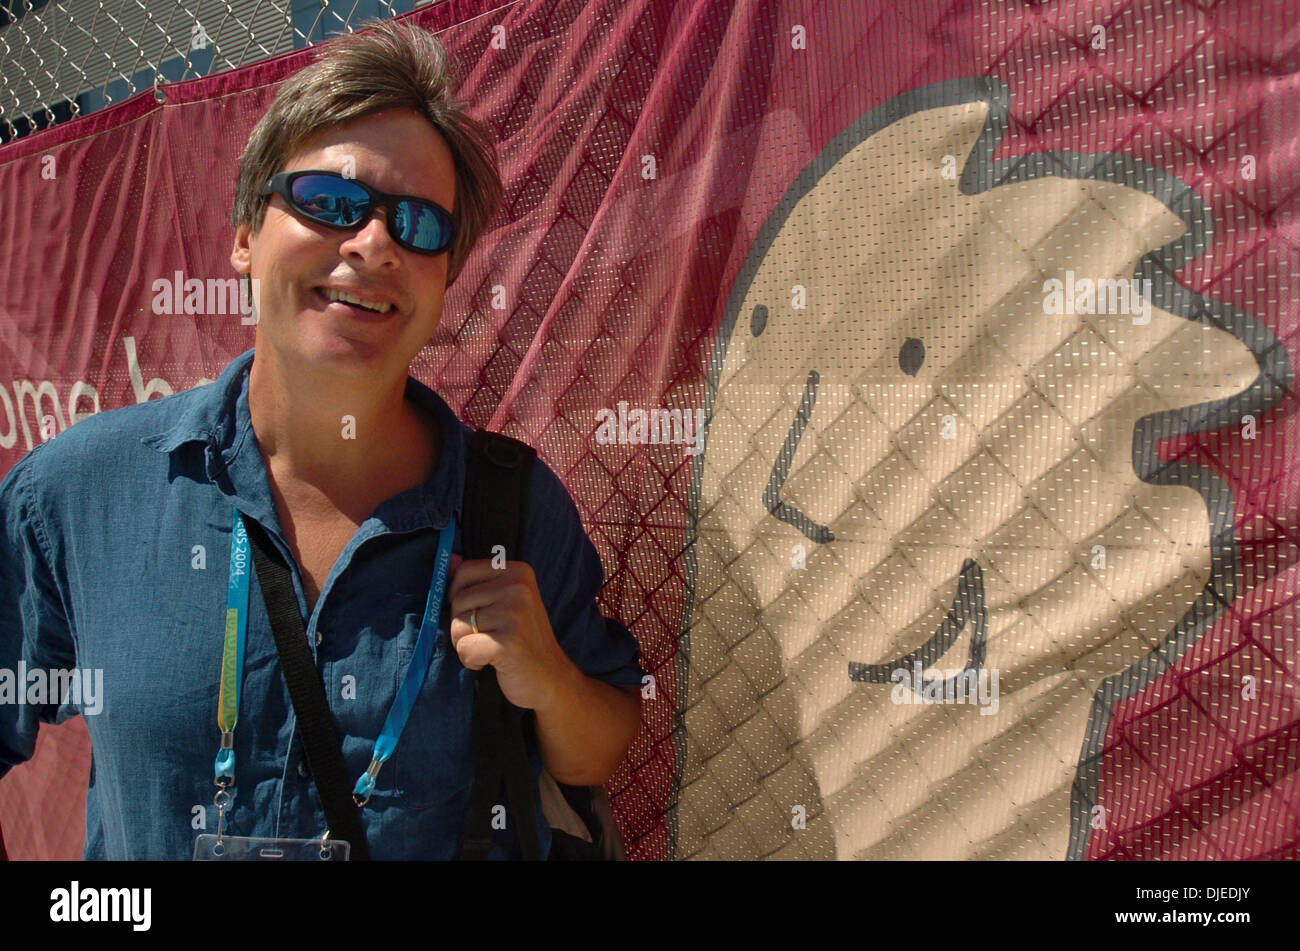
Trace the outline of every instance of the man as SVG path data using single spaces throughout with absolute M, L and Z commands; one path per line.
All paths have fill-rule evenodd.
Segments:
M 242 160 L 235 199 L 232 265 L 258 289 L 255 347 L 232 362 L 215 383 L 160 400 L 93 416 L 23 457 L 1 484 L 0 667 L 102 672 L 103 698 L 96 710 L 68 691 L 39 703 L 0 705 L 0 774 L 32 754 L 38 724 L 85 712 L 94 754 L 87 808 L 86 858 L 189 858 L 200 833 L 267 838 L 320 838 L 325 827 L 256 578 L 252 578 L 237 704 L 213 722 L 223 688 L 223 632 L 237 520 L 258 523 L 286 559 L 350 776 L 363 775 L 416 646 L 443 528 L 454 518 L 453 554 L 460 551 L 461 497 L 470 432 L 435 393 L 408 376 L 409 366 L 441 319 L 444 292 L 500 201 L 494 151 L 486 129 L 464 115 L 448 87 L 445 51 L 433 36 L 414 28 L 378 23 L 370 32 L 334 40 L 319 60 L 287 81 L 252 135 Z M 474 672 L 492 665 L 505 698 L 534 715 L 538 748 L 527 750 L 534 784 L 543 765 L 562 784 L 604 782 L 625 754 L 639 721 L 640 669 L 630 633 L 598 613 L 601 565 L 564 487 L 539 459 L 528 485 L 528 538 L 503 568 L 454 556 L 431 662 L 405 725 L 361 812 L 369 853 L 379 859 L 454 857 L 465 822 L 473 776 L 471 736 Z M 234 756 L 229 801 L 214 809 L 214 758 L 225 730 Z M 512 822 L 494 835 L 493 858 L 519 855 Z M 539 806 L 543 856 L 551 837 Z

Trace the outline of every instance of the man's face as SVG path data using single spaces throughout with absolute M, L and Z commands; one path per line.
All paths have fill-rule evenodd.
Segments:
M 387 231 L 387 209 L 377 209 L 357 230 L 341 231 L 308 220 L 294 212 L 280 195 L 270 197 L 260 229 L 254 234 L 247 225 L 238 226 L 231 261 L 237 272 L 259 279 L 257 349 L 270 348 L 286 363 L 362 378 L 402 375 L 435 330 L 441 315 L 450 254 L 424 255 L 400 247 Z M 443 137 L 418 113 L 402 108 L 376 113 L 322 132 L 291 157 L 280 171 L 318 169 L 338 172 L 386 192 L 428 198 L 454 213 L 455 175 L 452 155 Z M 327 298 L 326 288 L 345 291 L 364 300 L 386 301 L 394 306 L 384 315 L 367 313 Z

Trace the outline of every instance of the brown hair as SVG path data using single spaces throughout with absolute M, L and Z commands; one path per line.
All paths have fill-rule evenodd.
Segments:
M 502 194 L 495 145 L 488 125 L 467 115 L 464 105 L 453 94 L 448 54 L 436 35 L 410 24 L 370 20 L 360 26 L 368 32 L 341 35 L 322 45 L 318 59 L 283 82 L 268 110 L 254 128 L 240 162 L 232 214 L 232 225 L 249 224 L 255 233 L 262 223 L 267 201 L 259 195 L 267 180 L 312 138 L 331 127 L 389 108 L 409 108 L 426 117 L 447 143 L 455 164 L 455 194 L 453 214 L 457 231 L 449 252 L 447 285 L 457 277 L 469 252 L 501 204 Z

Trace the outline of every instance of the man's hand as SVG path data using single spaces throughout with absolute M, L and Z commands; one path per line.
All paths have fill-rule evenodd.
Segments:
M 451 615 L 450 639 L 463 665 L 475 671 L 492 664 L 503 695 L 516 706 L 534 710 L 541 761 L 558 782 L 573 785 L 593 785 L 606 782 L 624 756 L 640 722 L 640 687 L 618 688 L 585 675 L 567 656 L 555 637 L 530 564 L 508 560 L 504 569 L 493 569 L 491 559 L 464 561 L 453 554 L 451 564 L 453 578 L 447 594 Z M 472 610 L 479 632 L 475 633 L 469 621 Z
M 474 671 L 492 664 L 503 695 L 516 706 L 531 710 L 551 706 L 557 691 L 579 671 L 556 641 L 530 565 L 521 561 L 507 561 L 504 569 L 493 569 L 491 559 L 464 561 L 452 554 L 451 568 L 453 575 L 448 593 L 451 615 L 450 638 L 464 667 Z M 474 632 L 470 622 L 473 610 L 479 634 Z

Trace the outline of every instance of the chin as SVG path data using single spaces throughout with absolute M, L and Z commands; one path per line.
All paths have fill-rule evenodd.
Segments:
M 322 333 L 298 342 L 295 348 L 299 358 L 314 366 L 327 367 L 343 375 L 373 375 L 378 368 L 390 365 L 400 359 L 400 348 L 391 340 L 366 339 L 348 335 Z

